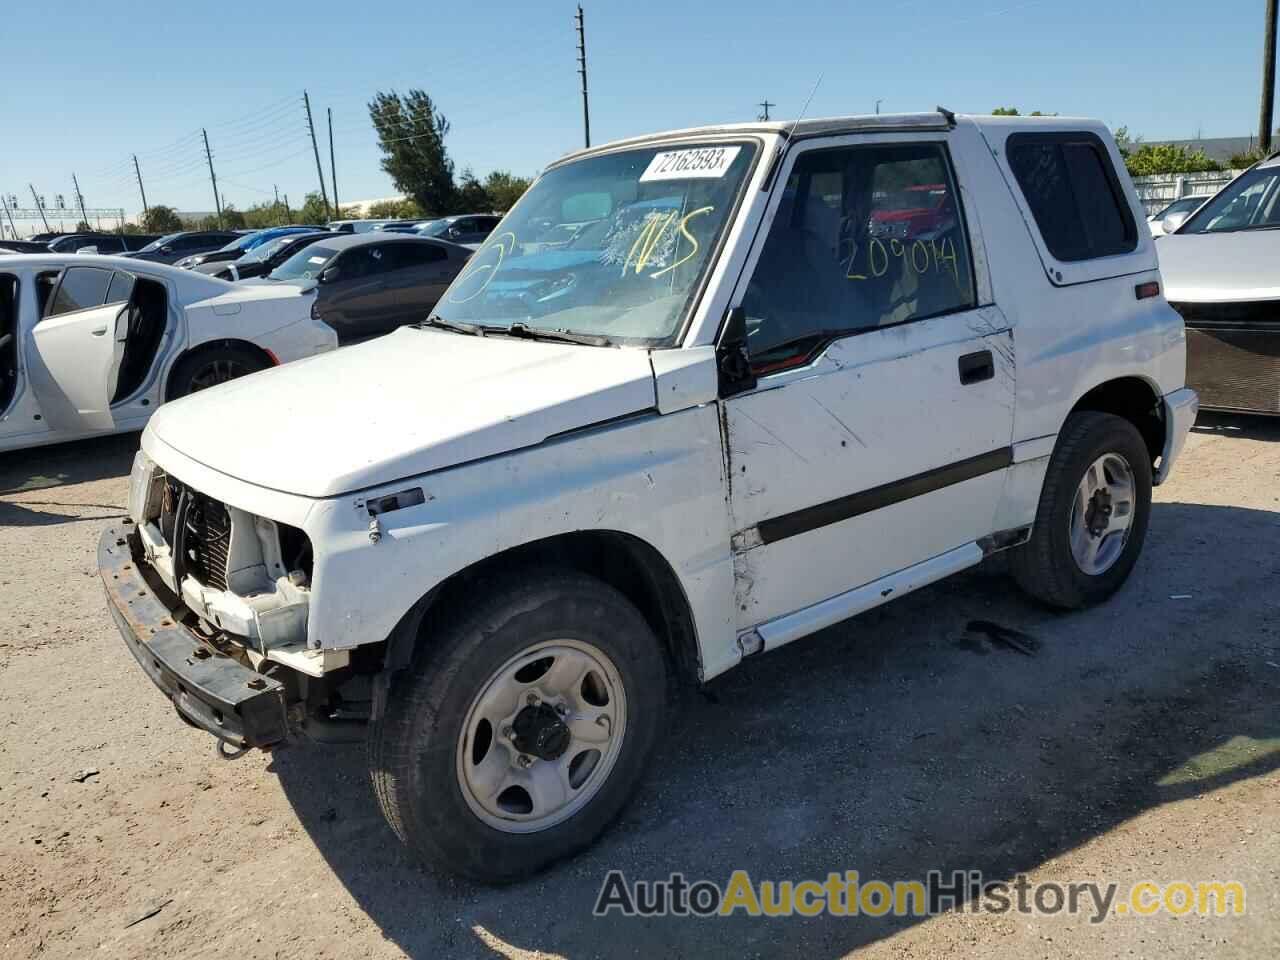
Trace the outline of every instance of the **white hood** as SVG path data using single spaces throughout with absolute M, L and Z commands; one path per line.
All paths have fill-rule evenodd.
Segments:
M 148 429 L 169 446 L 212 469 L 266 488 L 317 498 L 333 496 L 540 443 L 550 436 L 655 407 L 655 387 L 648 352 L 638 349 L 618 349 L 462 335 L 448 332 L 406 328 L 369 342 L 275 368 L 166 404 L 152 417 Z
M 1201 234 L 1172 234 L 1162 237 L 1156 245 L 1166 298 L 1175 302 L 1225 302 L 1280 299 L 1280 273 L 1275 269 L 1280 260 L 1280 230 L 1263 229 Z

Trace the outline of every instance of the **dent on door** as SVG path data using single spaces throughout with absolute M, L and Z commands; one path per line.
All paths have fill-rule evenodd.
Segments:
M 112 429 L 114 421 L 110 407 L 127 332 L 127 305 L 117 304 L 42 319 L 33 330 L 32 383 L 44 417 L 52 431 L 73 433 Z

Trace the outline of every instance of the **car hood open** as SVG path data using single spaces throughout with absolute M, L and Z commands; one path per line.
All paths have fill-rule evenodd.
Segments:
M 1280 257 L 1280 228 L 1201 234 L 1173 234 L 1162 237 L 1156 245 L 1167 300 L 1177 302 L 1229 302 L 1280 299 L 1280 276 L 1274 268 Z
M 648 352 L 638 349 L 617 349 L 466 335 L 426 329 L 406 328 L 372 341 L 255 374 L 167 404 L 152 417 L 148 430 L 170 447 L 214 470 L 266 488 L 316 498 L 330 497 L 541 443 L 552 436 L 656 407 L 654 381 Z

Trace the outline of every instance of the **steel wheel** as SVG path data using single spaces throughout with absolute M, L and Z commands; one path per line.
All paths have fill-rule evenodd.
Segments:
M 562 823 L 588 804 L 610 775 L 626 733 L 626 694 L 618 671 L 610 657 L 593 644 L 566 639 L 539 644 L 515 656 L 495 672 L 472 701 L 456 746 L 458 784 L 469 807 L 485 824 L 507 833 L 534 833 Z
M 1116 453 L 1106 453 L 1095 460 L 1086 470 L 1077 488 L 1070 515 L 1070 539 L 1072 554 L 1080 570 L 1087 575 L 1097 576 L 1111 568 L 1123 553 L 1133 523 L 1136 486 L 1132 469 L 1124 457 Z
M 249 367 L 232 358 L 215 358 L 202 366 L 190 377 L 188 393 L 193 393 L 238 378 L 254 371 Z

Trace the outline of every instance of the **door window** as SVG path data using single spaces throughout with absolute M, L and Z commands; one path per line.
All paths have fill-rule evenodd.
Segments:
M 1132 252 L 1137 247 L 1137 228 L 1101 141 L 1092 134 L 1051 133 L 1029 134 L 1010 135 L 1007 145 L 1008 161 L 1050 255 L 1063 262 L 1075 262 Z
M 112 271 L 97 268 L 81 267 L 73 267 L 65 270 L 54 296 L 48 316 L 55 316 L 80 310 L 101 306 L 105 301 L 106 294 L 112 278 Z
M 862 146 L 808 151 L 798 158 L 787 181 L 766 241 L 744 296 L 752 364 L 760 374 L 808 363 L 831 339 L 974 307 L 976 300 L 968 238 L 945 145 L 938 143 Z
M 131 296 L 135 278 L 130 274 L 117 270 L 113 275 L 109 284 L 104 302 L 108 304 L 129 302 Z
M 16 392 L 17 376 L 17 350 L 19 301 L 19 284 L 17 278 L 11 275 L 0 275 L 0 413 L 5 412 L 11 403 Z
M 339 278 L 344 281 L 364 278 L 387 272 L 394 268 L 391 263 L 392 259 L 388 252 L 388 245 L 370 245 L 349 250 L 342 254 L 337 262 L 339 269 Z
M 393 264 L 392 269 L 424 266 L 447 259 L 447 254 L 443 248 L 427 242 L 414 243 L 392 244 L 387 249 L 387 253 Z

